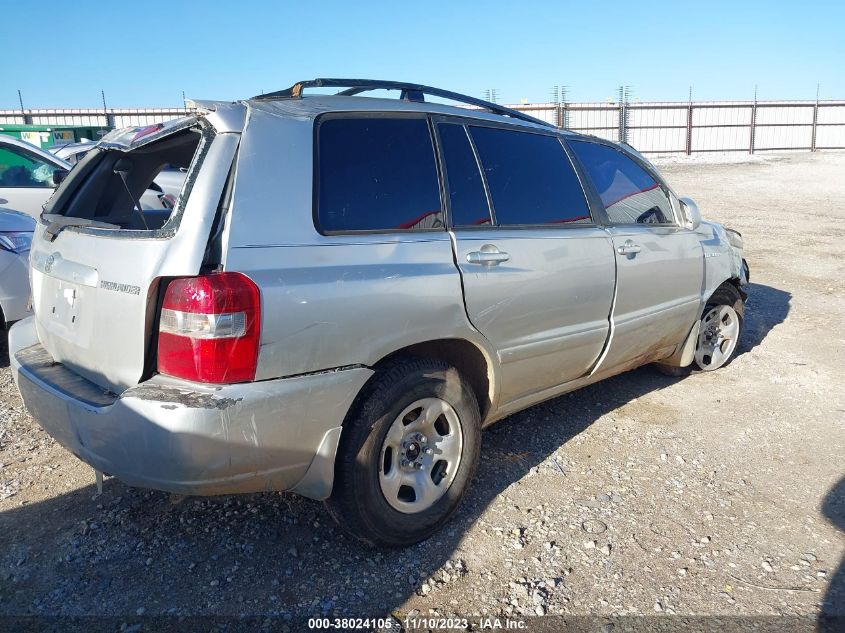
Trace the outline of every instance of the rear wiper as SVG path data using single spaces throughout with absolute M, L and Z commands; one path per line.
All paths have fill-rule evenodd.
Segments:
M 86 227 L 110 229 L 121 229 L 122 227 L 118 225 L 98 221 L 86 218 L 72 217 L 68 217 L 56 214 L 46 214 L 42 213 L 41 218 L 49 223 L 45 231 L 45 235 L 50 242 L 54 241 L 59 233 L 65 228 L 70 227 Z

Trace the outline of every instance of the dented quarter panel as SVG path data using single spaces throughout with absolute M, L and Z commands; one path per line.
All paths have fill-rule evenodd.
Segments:
M 58 442 L 98 470 L 115 476 L 128 484 L 184 494 L 205 495 L 291 489 L 303 478 L 331 430 L 339 428 L 355 396 L 373 371 L 360 367 L 287 379 L 221 386 L 201 385 L 158 376 L 117 396 L 90 397 L 97 387 L 63 366 L 37 362 L 41 349 L 30 320 L 15 328 L 14 354 L 11 360 L 12 370 L 27 409 Z M 331 480 L 303 487 L 302 494 L 331 490 Z M 330 476 L 323 468 L 318 470 L 323 479 Z

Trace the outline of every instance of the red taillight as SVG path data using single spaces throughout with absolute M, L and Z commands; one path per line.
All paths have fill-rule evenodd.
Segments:
M 158 346 L 158 369 L 160 373 L 189 380 L 208 383 L 234 383 L 254 380 L 257 364 L 260 333 L 260 293 L 255 283 L 241 273 L 224 272 L 172 280 L 166 290 L 161 313 Z

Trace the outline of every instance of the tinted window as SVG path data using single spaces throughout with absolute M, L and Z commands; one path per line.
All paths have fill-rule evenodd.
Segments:
M 46 188 L 53 187 L 53 173 L 56 168 L 24 150 L 16 148 L 8 148 L 0 147 L 0 187 L 41 187 Z
M 490 225 L 491 221 L 488 204 L 482 180 L 475 157 L 464 127 L 456 124 L 439 124 L 438 129 L 448 185 L 452 226 Z
M 420 118 L 354 118 L 350 119 L 326 119 L 319 126 L 318 213 L 320 228 L 325 231 L 416 229 L 443 227 L 438 179 L 432 142 L 427 120 Z
M 607 146 L 589 142 L 571 141 L 570 145 L 596 187 L 612 223 L 669 223 L 674 220 L 669 200 L 660 186 L 643 168 L 621 152 Z
M 497 225 L 554 224 L 590 221 L 589 210 L 576 174 L 565 152 L 556 137 L 493 128 L 471 127 L 471 132 L 487 180 Z

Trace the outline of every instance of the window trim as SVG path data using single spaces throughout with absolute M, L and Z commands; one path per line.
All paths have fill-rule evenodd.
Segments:
M 655 181 L 656 186 L 660 188 L 666 199 L 673 218 L 671 222 L 657 223 L 618 222 L 612 220 L 586 168 L 572 147 L 567 148 L 584 173 L 591 190 L 595 194 L 596 203 L 599 204 L 607 226 L 629 227 L 633 226 L 672 227 L 682 227 L 678 220 L 672 200 L 669 187 L 662 178 L 654 171 L 653 167 L 646 164 L 635 155 L 625 150 L 624 146 L 599 138 L 579 136 L 565 139 L 565 145 L 569 146 L 572 143 L 586 143 L 603 146 L 615 151 L 633 162 Z
M 451 215 L 447 216 L 449 223 L 449 230 L 467 230 L 471 231 L 494 230 L 535 230 L 539 229 L 560 230 L 567 230 L 597 226 L 595 209 L 591 200 L 590 193 L 586 187 L 578 167 L 566 147 L 561 143 L 564 155 L 568 159 L 578 181 L 591 219 L 585 222 L 551 224 L 553 223 L 533 224 L 499 224 L 491 194 L 485 173 L 469 127 L 479 127 L 496 128 L 514 132 L 530 134 L 555 138 L 560 142 L 563 137 L 557 130 L 548 130 L 529 128 L 524 126 L 451 115 L 440 115 L 433 118 L 436 122 L 459 123 L 463 125 L 476 158 L 476 162 L 484 185 L 493 224 L 478 226 L 462 226 L 456 227 L 451 224 Z
M 448 231 L 446 204 L 444 199 L 443 174 L 431 118 L 426 112 L 374 111 L 338 111 L 323 113 L 314 118 L 312 134 L 312 219 L 314 227 L 318 234 L 328 237 L 348 235 L 398 235 L 441 234 Z M 320 146 L 319 141 L 320 128 L 326 120 L 341 119 L 346 120 L 363 118 L 382 119 L 421 119 L 426 121 L 435 165 L 435 174 L 440 202 L 440 210 L 444 219 L 442 227 L 408 229 L 361 229 L 325 230 L 321 225 L 319 215 Z
M 54 172 L 59 169 L 66 169 L 57 164 L 51 162 L 35 153 L 28 150 L 28 149 L 9 144 L 0 144 L 0 150 L 5 150 L 12 154 L 15 154 L 51 167 Z M 0 184 L 0 188 L 7 189 L 49 190 L 51 188 L 54 192 L 56 188 L 51 179 L 50 184 L 45 186 L 23 185 L 12 185 Z
M 442 193 L 446 211 L 446 223 L 449 231 L 456 228 L 473 230 L 488 229 L 496 226 L 496 221 L 485 176 L 481 167 L 474 143 L 465 125 L 459 121 L 454 121 L 442 116 L 434 116 L 432 121 L 437 147 L 438 161 L 441 166 Z M 452 125 L 460 127 L 468 141 L 478 171 L 488 208 L 489 224 L 473 225 L 455 225 L 453 220 L 450 191 L 448 180 L 448 171 L 445 164 L 445 154 L 440 135 L 440 125 Z

